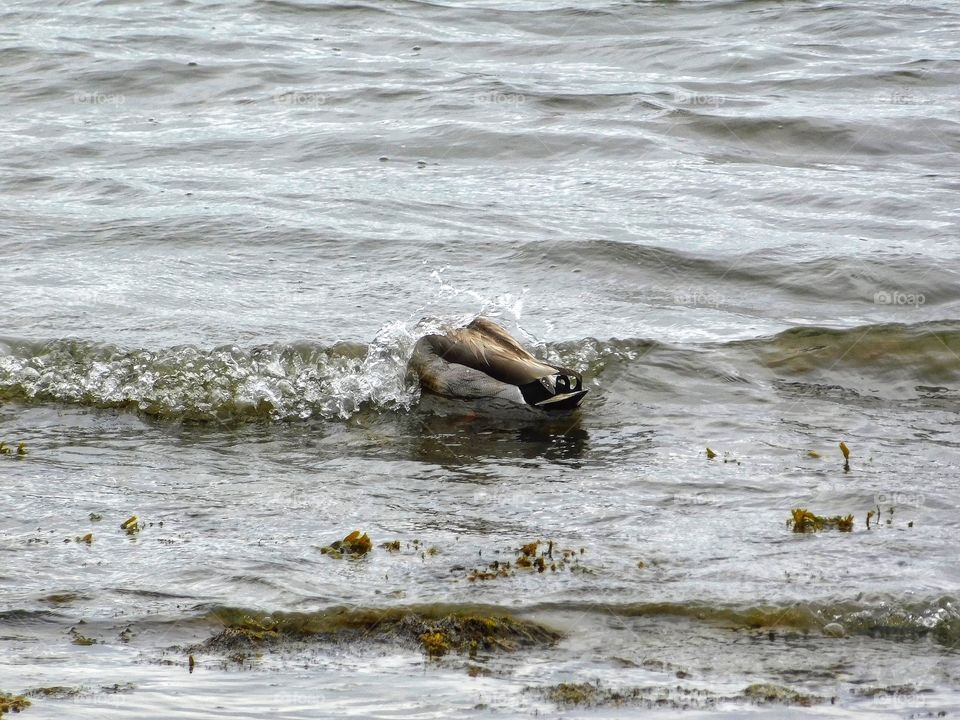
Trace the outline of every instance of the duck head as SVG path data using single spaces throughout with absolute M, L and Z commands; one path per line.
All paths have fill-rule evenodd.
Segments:
M 556 367 L 556 373 L 544 376 L 536 380 L 519 386 L 522 396 L 527 404 L 546 410 L 565 410 L 579 407 L 587 391 L 582 388 L 582 377 L 580 373 L 563 367 Z

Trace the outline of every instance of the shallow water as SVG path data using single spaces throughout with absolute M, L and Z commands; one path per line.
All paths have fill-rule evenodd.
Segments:
M 3 152 L 0 179 L 0 437 L 14 452 L 0 457 L 0 692 L 72 687 L 64 698 L 36 697 L 24 717 L 238 717 L 615 716 L 685 707 L 687 716 L 906 716 L 960 709 L 960 633 L 956 469 L 960 460 L 960 274 L 957 270 L 958 12 L 952 3 L 713 2 L 431 3 L 408 0 L 376 4 L 0 3 Z M 581 369 L 590 392 L 580 412 L 558 417 L 422 398 L 406 381 L 405 361 L 420 334 L 483 314 L 496 318 L 539 355 Z M 415 641 L 316 637 L 268 645 L 242 662 L 195 648 L 223 628 L 222 612 L 301 613 L 323 620 L 337 607 L 503 611 L 561 632 L 560 641 L 507 652 L 428 659 Z M 576 552 L 573 566 L 470 582 L 469 571 L 516 558 L 519 546 L 539 539 Z M 563 681 L 646 693 L 623 707 L 560 707 L 540 691 Z M 357 527 L 403 549 L 337 561 L 319 550 Z M 794 507 L 856 518 L 853 532 L 792 533 L 785 523 Z M 823 699 L 810 707 L 756 704 L 743 689 L 769 681 Z M 132 513 L 145 525 L 133 535 L 119 528 Z M 838 442 L 852 450 L 846 471 Z

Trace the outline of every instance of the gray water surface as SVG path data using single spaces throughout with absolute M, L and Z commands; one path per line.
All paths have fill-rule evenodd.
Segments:
M 0 693 L 66 687 L 34 698 L 25 718 L 608 717 L 652 713 L 718 716 L 926 717 L 960 710 L 957 471 L 960 460 L 960 279 L 958 250 L 960 10 L 954 2 L 543 2 L 213 3 L 109 1 L 58 5 L 0 1 L 0 438 L 13 452 L 0 458 Z M 406 378 L 406 361 L 418 336 L 483 314 L 496 319 L 540 356 L 581 370 L 590 393 L 578 414 L 554 416 L 423 398 Z M 329 623 L 340 612 L 510 613 L 558 632 L 557 642 L 431 660 L 415 639 L 367 635 L 283 637 L 239 658 L 204 645 L 233 616 Z M 538 539 L 577 560 L 556 570 L 517 569 L 506 577 L 468 579 Z M 557 683 L 587 683 L 628 696 L 623 705 L 565 706 L 548 693 Z M 795 508 L 854 518 L 853 532 L 793 533 L 786 523 Z M 365 558 L 335 560 L 320 549 L 359 527 L 375 542 Z M 815 697 L 811 703 L 763 704 L 744 689 L 769 682 Z M 133 514 L 143 528 L 130 535 L 119 526 Z

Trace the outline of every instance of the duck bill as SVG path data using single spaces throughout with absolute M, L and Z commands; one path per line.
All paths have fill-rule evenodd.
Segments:
M 582 403 L 584 396 L 588 393 L 587 389 L 568 393 L 558 394 L 539 402 L 535 403 L 535 407 L 547 410 L 559 410 L 572 409 L 577 407 Z

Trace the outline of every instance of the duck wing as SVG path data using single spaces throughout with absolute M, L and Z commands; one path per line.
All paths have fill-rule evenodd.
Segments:
M 480 338 L 484 338 L 489 344 L 498 345 L 506 351 L 512 352 L 518 357 L 525 358 L 535 362 L 539 362 L 529 351 L 518 343 L 516 339 L 509 335 L 503 327 L 484 317 L 477 317 L 466 326 L 465 330 L 471 332 Z
M 488 320 L 478 318 L 465 328 L 446 335 L 428 335 L 424 339 L 435 354 L 446 361 L 466 366 L 484 373 L 502 382 L 520 386 L 556 373 L 556 368 L 536 359 L 501 328 Z

